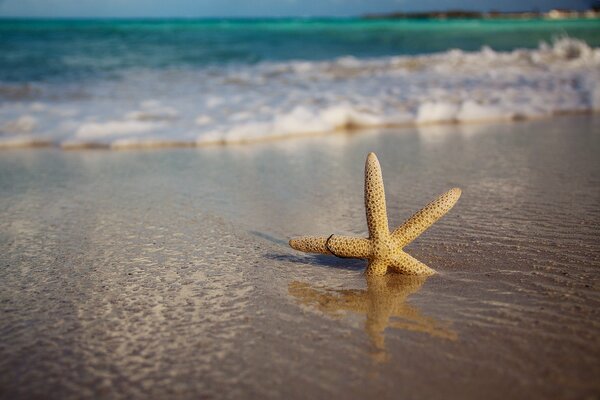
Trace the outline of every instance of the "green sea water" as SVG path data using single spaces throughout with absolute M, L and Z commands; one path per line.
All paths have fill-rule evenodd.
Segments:
M 218 19 L 181 20 L 26 20 L 2 19 L 0 23 L 0 82 L 70 81 L 97 77 L 106 78 L 124 69 L 139 68 L 161 69 L 170 68 L 201 68 L 227 65 L 252 64 L 268 61 L 307 60 L 325 60 L 348 56 L 361 58 L 432 53 L 453 49 L 472 51 L 488 46 L 499 51 L 537 47 L 541 42 L 564 36 L 580 39 L 594 47 L 600 46 L 600 20 L 586 19 L 553 21 L 547 20 L 378 20 L 348 19 L 248 19 L 238 20 Z

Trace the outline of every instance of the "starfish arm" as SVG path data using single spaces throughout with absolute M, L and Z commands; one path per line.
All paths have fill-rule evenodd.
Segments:
M 392 239 L 396 241 L 397 246 L 402 248 L 414 240 L 434 223 L 448 212 L 455 204 L 458 200 L 462 191 L 458 188 L 453 188 L 440 196 L 434 201 L 430 203 L 407 220 L 392 233 Z
M 337 235 L 329 236 L 308 236 L 293 238 L 289 242 L 290 246 L 295 249 L 304 252 L 317 253 L 331 255 L 335 255 L 339 257 L 344 257 L 361 258 L 365 259 L 369 257 L 371 252 L 371 245 L 369 240 L 365 238 L 353 237 Z
M 371 259 L 368 263 L 367 270 L 366 268 L 365 274 L 369 277 L 382 276 L 386 274 L 389 265 L 387 260 L 377 259 Z
M 289 245 L 296 250 L 304 252 L 313 253 L 317 253 L 331 255 L 330 251 L 326 248 L 325 244 L 327 240 L 328 236 L 303 236 L 301 237 L 293 238 L 289 240 Z
M 423 263 L 413 257 L 404 251 L 401 251 L 397 254 L 396 254 L 390 267 L 394 272 L 400 273 L 406 275 L 431 275 L 435 274 L 435 271 Z
M 385 195 L 381 168 L 378 159 L 374 153 L 369 153 L 365 166 L 365 200 L 366 216 L 370 239 L 381 239 L 389 236 L 389 231 L 386 207 Z

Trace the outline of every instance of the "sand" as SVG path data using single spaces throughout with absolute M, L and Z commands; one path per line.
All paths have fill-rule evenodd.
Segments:
M 600 116 L 574 116 L 517 123 L 454 125 L 375 131 L 240 146 L 126 151 L 86 150 L 67 152 L 52 148 L 3 151 L 0 155 L 0 398 L 371 398 L 593 398 L 600 395 L 600 244 Z M 458 185 L 464 194 L 451 212 L 406 249 L 439 273 L 431 278 L 413 281 L 394 276 L 368 286 L 362 274 L 364 262 L 297 253 L 287 246 L 288 237 L 303 234 L 365 234 L 362 178 L 365 155 L 376 151 L 382 165 L 391 227 L 446 190 Z

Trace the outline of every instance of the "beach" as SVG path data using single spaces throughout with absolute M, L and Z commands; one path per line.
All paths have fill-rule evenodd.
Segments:
M 596 398 L 600 393 L 599 243 L 600 225 L 600 116 L 589 114 L 527 120 L 379 128 L 253 144 L 148 150 L 62 150 L 58 147 L 4 150 L 0 156 L 0 398 L 25 398 L 357 398 Z M 441 193 L 456 186 L 464 192 L 454 209 L 406 249 L 438 273 L 418 280 L 390 275 L 376 281 L 364 279 L 364 261 L 301 254 L 288 247 L 289 237 L 307 234 L 367 235 L 363 199 L 363 169 L 367 153 L 376 152 L 382 165 L 391 228 L 396 226 Z

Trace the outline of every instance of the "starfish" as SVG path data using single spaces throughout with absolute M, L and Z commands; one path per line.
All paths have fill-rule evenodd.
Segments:
M 292 248 L 305 252 L 333 255 L 344 258 L 356 258 L 368 260 L 367 268 L 365 272 L 367 276 L 381 276 L 386 274 L 389 270 L 408 275 L 433 275 L 435 271 L 405 252 L 403 248 L 414 240 L 435 222 L 449 211 L 459 199 L 462 191 L 458 188 L 453 188 L 440 196 L 412 216 L 393 232 L 389 232 L 384 188 L 381 168 L 375 153 L 369 153 L 365 166 L 365 200 L 366 216 L 369 234 L 369 238 L 354 237 L 338 235 L 322 236 L 305 236 L 291 239 L 289 243 Z

